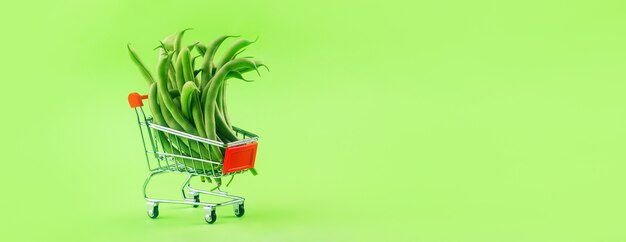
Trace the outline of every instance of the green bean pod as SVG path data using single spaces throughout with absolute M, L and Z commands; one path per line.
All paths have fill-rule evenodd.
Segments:
M 215 110 L 217 110 L 215 114 L 216 124 L 216 129 L 218 136 L 222 138 L 222 139 L 226 139 L 226 142 L 231 142 L 239 140 L 232 129 L 227 123 L 224 118 L 223 114 L 218 105 Z
M 202 56 L 204 56 L 207 49 L 207 47 L 206 46 L 199 43 L 196 46 L 196 50 L 198 50 L 198 53 Z
M 241 72 L 237 71 L 232 71 L 227 74 L 227 80 L 230 79 L 234 78 L 237 79 L 247 82 L 254 82 L 254 80 L 244 78 Z
M 219 90 L 225 79 L 227 75 L 231 70 L 246 67 L 253 68 L 257 69 L 253 61 L 249 59 L 236 59 L 231 61 L 230 61 L 217 71 L 216 75 L 214 76 L 208 86 L 202 91 L 207 93 L 206 99 L 204 104 L 205 126 L 207 138 L 212 139 L 216 139 L 216 122 L 215 115 L 217 106 L 215 101 L 217 97 Z
M 228 115 L 226 101 L 226 94 L 225 96 L 226 90 L 226 83 L 224 83 L 223 82 L 222 87 L 220 90 L 221 93 L 220 94 L 221 104 L 219 104 L 220 106 L 222 116 L 223 115 L 225 123 L 228 127 L 229 129 L 227 130 L 232 131 L 232 125 L 230 121 L 230 119 Z
M 246 82 L 254 82 L 254 80 L 246 79 L 243 77 L 242 73 L 251 72 L 249 71 L 255 70 L 259 76 L 260 74 L 257 69 L 244 67 L 243 67 L 239 67 L 239 68 L 228 72 L 226 76 L 225 80 L 228 80 L 233 78 L 245 81 Z M 201 94 L 201 100 L 203 104 L 206 103 L 207 92 L 206 91 L 208 86 L 204 86 L 202 90 L 203 90 Z M 255 60 L 250 59 L 254 62 Z
M 204 159 L 211 160 L 211 157 L 216 157 L 216 155 L 209 154 L 208 152 L 202 152 L 202 149 L 206 149 L 208 148 L 206 144 L 202 144 L 199 148 L 197 145 L 193 145 L 192 141 L 184 138 L 179 138 L 182 142 L 179 146 L 183 147 L 185 151 L 191 149 L 193 152 L 194 157 L 199 157 Z M 170 112 L 165 105 L 160 111 L 162 111 L 163 118 L 165 121 L 166 126 L 179 131 L 184 131 L 180 125 L 176 121 L 172 116 Z M 180 104 L 177 98 L 172 100 L 178 105 Z M 157 95 L 161 103 L 162 103 L 162 99 L 161 95 Z M 199 123 L 202 124 L 202 120 L 199 120 Z M 182 95 L 181 98 L 182 100 Z
M 243 39 L 240 39 L 231 44 L 231 45 L 225 52 L 221 59 L 217 63 L 216 69 L 218 70 L 228 62 L 234 59 L 232 58 L 239 53 L 239 51 L 258 40 L 258 38 L 252 41 L 251 41 Z
M 223 93 L 224 95 L 224 90 L 225 82 L 219 90 L 218 89 L 218 94 L 216 99 L 216 103 L 219 109 L 220 112 L 223 107 L 224 100 Z
M 244 48 L 240 50 L 232 56 L 230 60 L 237 58 L 238 56 L 239 55 L 245 51 L 246 49 Z
M 182 69 L 185 82 L 194 81 L 195 81 L 195 78 L 193 74 L 193 68 L 191 65 L 191 58 L 189 49 L 184 49 L 179 53 L 182 64 Z
M 173 48 L 174 52 L 178 54 L 181 50 L 182 43 L 182 39 L 185 32 L 192 29 L 193 28 L 188 28 L 178 32 L 175 36 L 173 44 Z
M 178 97 L 172 97 L 172 99 L 174 103 L 176 106 L 177 107 L 181 107 L 181 105 L 180 96 Z
M 161 41 L 162 45 L 163 48 L 167 51 L 173 51 L 174 49 L 174 44 L 176 37 L 178 34 L 179 33 L 174 33 L 170 35 L 169 35 Z
M 256 70 L 259 75 L 257 68 L 261 66 L 265 67 L 269 71 L 268 67 L 261 62 L 257 60 L 251 59 L 255 64 L 256 68 L 243 68 L 236 70 L 228 72 L 226 79 L 236 78 L 248 82 L 253 82 L 254 80 L 245 79 L 241 73 L 250 72 L 248 71 Z M 232 131 L 232 124 L 228 115 L 227 107 L 225 99 L 225 95 L 226 83 L 224 83 L 218 95 L 217 101 L 223 115 L 225 122 Z
M 158 95 L 158 100 L 160 105 L 161 104 L 162 105 L 161 112 L 164 120 L 167 127 L 180 131 L 184 131 L 184 130 L 173 117 L 171 113 L 163 103 L 164 103 L 162 95 Z M 157 92 L 160 93 L 162 92 Z
M 230 36 L 224 35 L 216 38 L 207 46 L 204 55 L 204 61 L 202 65 L 201 82 L 201 88 L 204 88 L 212 77 L 213 73 L 212 74 L 214 63 L 213 65 L 213 60 L 218 49 L 221 44 L 227 39 L 231 37 L 238 37 L 236 36 Z
M 176 121 L 184 130 L 184 131 L 193 135 L 199 135 L 193 124 L 187 120 L 181 112 L 180 107 L 175 105 L 169 92 L 165 91 L 166 92 L 159 92 L 160 96 L 163 102 L 172 116 Z M 170 66 L 170 62 L 171 56 L 166 54 L 163 49 L 157 66 L 158 74 L 158 88 L 162 90 L 167 90 L 167 82 L 168 76 L 167 74 Z
M 149 107 L 151 112 L 154 119 L 154 122 L 159 125 L 166 125 L 165 119 L 163 118 L 160 106 L 158 104 L 158 100 L 157 85 L 156 83 L 152 83 L 149 88 L 148 101 Z
M 202 109 L 199 99 L 199 95 L 196 93 L 192 96 L 191 105 L 191 114 L 197 129 L 199 133 L 199 136 L 207 138 L 206 137 L 206 132 L 204 126 L 203 118 Z
M 189 49 L 190 52 L 193 51 L 194 48 L 197 48 L 195 47 L 201 43 L 199 42 L 194 42 L 196 43 L 187 46 L 186 48 Z
M 178 88 L 176 82 L 176 73 L 174 68 L 170 68 L 170 71 L 168 71 L 168 88 L 171 90 L 178 90 Z
M 263 67 L 268 71 L 270 71 L 267 65 L 266 65 L 261 61 L 254 59 L 251 58 L 253 57 L 243 57 L 251 60 L 255 63 L 256 69 L 244 67 L 243 68 L 235 69 L 234 71 L 240 72 L 241 74 L 246 73 L 252 71 L 257 71 L 257 74 L 261 75 L 260 74 L 257 69 L 261 67 Z
M 220 88 L 217 99 L 217 102 L 218 106 L 221 111 L 224 120 L 230 129 L 229 130 L 233 128 L 231 123 L 227 112 L 225 91 L 226 87 L 226 83 L 224 83 Z M 228 60 L 229 61 L 235 58 L 246 50 L 246 48 L 242 48 L 236 52 Z M 250 44 L 254 42 L 252 42 L 243 40 L 244 41 L 239 41 L 240 45 L 238 46 L 245 46 Z M 229 52 L 228 51 L 224 58 L 228 58 Z M 237 42 L 236 41 L 233 45 L 233 46 L 237 46 Z M 240 79 L 245 80 L 243 77 Z M 215 68 L 220 68 L 220 66 L 219 66 Z M 234 51 L 234 48 L 233 50 L 230 51 Z M 237 77 L 236 74 L 235 77 Z M 234 47 L 237 48 L 239 47 Z
M 181 93 L 181 108 L 183 113 L 186 117 L 191 118 L 192 101 L 194 96 L 198 94 L 200 91 L 194 82 L 186 82 L 183 87 Z
M 178 86 L 178 90 L 182 91 L 183 85 L 184 87 L 185 80 L 182 61 L 181 55 L 179 55 L 174 65 L 176 72 L 176 77 L 175 77 L 177 88 Z
M 201 84 L 201 82 L 198 76 L 201 70 L 195 70 L 195 67 L 196 59 L 202 56 L 196 56 L 192 58 L 191 63 L 191 67 L 193 71 L 194 81 L 195 81 L 197 86 L 200 86 Z
M 141 59 L 134 49 L 130 48 L 130 44 L 127 45 L 127 46 L 131 59 L 136 65 L 139 69 L 142 75 L 146 80 L 149 86 L 153 83 L 154 83 L 154 79 L 151 73 Z

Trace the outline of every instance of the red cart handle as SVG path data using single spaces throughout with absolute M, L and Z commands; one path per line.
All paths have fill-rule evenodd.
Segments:
M 148 95 L 140 95 L 139 93 L 133 92 L 128 95 L 128 101 L 129 103 L 131 108 L 135 108 L 143 106 L 143 104 L 142 100 L 148 98 Z

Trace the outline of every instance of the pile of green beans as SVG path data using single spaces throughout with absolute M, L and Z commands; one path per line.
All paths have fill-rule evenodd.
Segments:
M 127 46 L 132 61 L 136 64 L 149 87 L 149 106 L 155 123 L 167 127 L 194 135 L 226 143 L 238 140 L 227 112 L 225 82 L 230 79 L 239 79 L 248 82 L 252 80 L 244 79 L 244 74 L 254 71 L 259 75 L 259 67 L 268 68 L 263 63 L 252 57 L 238 57 L 242 52 L 256 40 L 251 41 L 228 35 L 220 36 L 205 45 L 199 42 L 188 45 L 182 45 L 182 39 L 188 28 L 168 36 L 162 40 L 156 49 L 159 53 L 155 76 L 146 66 L 135 50 Z M 187 140 L 175 145 L 164 135 L 158 135 L 157 139 L 164 144 L 164 148 L 171 152 L 192 153 L 187 155 L 204 158 L 219 162 L 223 160 L 223 149 L 215 146 L 205 146 L 201 147 L 190 145 Z M 215 57 L 219 47 L 228 39 L 235 39 L 228 48 L 224 50 L 221 56 Z

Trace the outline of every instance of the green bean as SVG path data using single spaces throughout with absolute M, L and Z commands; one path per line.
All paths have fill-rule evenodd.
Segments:
M 199 43 L 196 45 L 196 49 L 197 49 L 199 54 L 202 56 L 204 56 L 207 49 L 207 47 L 206 46 Z
M 176 81 L 175 72 L 171 71 L 168 74 L 168 81 L 167 86 L 168 84 L 168 89 L 173 90 L 178 90 L 178 89 Z
M 218 136 L 226 139 L 226 142 L 230 142 L 237 141 L 238 139 L 232 129 L 227 123 L 225 120 L 224 116 L 222 115 L 222 111 L 218 105 L 216 108 L 215 116 L 216 122 L 216 130 L 219 135 Z
M 166 125 L 165 119 L 164 119 L 162 115 L 160 105 L 159 107 L 157 99 L 158 101 L 157 84 L 155 83 L 150 84 L 150 85 L 148 97 L 149 105 L 150 110 L 154 119 L 154 122 L 158 124 L 159 125 Z
M 240 50 L 232 56 L 230 60 L 237 58 L 237 56 L 244 52 L 246 49 L 244 48 Z
M 244 78 L 242 74 L 238 71 L 232 71 L 227 74 L 227 79 L 235 78 L 236 79 L 242 80 L 246 82 L 254 82 L 254 80 L 252 80 Z
M 169 35 L 161 41 L 161 47 L 162 47 L 167 51 L 173 51 L 174 49 L 174 44 L 176 37 L 179 34 L 177 33 L 179 32 Z M 158 46 L 157 48 L 159 48 Z
M 246 79 L 242 76 L 242 73 L 253 71 L 253 70 L 257 72 L 258 75 L 260 75 L 259 71 L 258 73 L 258 69 L 245 67 L 240 67 L 237 69 L 233 70 L 229 72 L 228 73 L 225 79 L 226 80 L 234 78 L 242 80 L 248 82 L 254 82 L 254 80 Z M 206 103 L 206 97 L 208 93 L 205 90 L 207 89 L 208 85 L 204 87 L 203 86 L 201 97 L 202 103 Z M 258 61 L 251 59 L 250 58 L 251 61 L 256 62 Z M 265 65 L 260 64 L 263 66 Z
M 198 56 L 194 56 L 191 61 L 191 65 L 194 70 L 194 76 L 197 75 L 196 71 L 198 71 L 198 72 L 201 70 L 195 70 L 195 66 L 196 60 L 198 57 L 203 57 L 199 55 Z
M 216 38 L 205 48 L 207 48 L 204 54 L 204 61 L 202 65 L 201 88 L 204 88 L 212 77 L 213 64 L 213 60 L 216 52 L 220 45 L 227 39 L 233 37 L 238 37 L 236 36 L 230 36 L 224 35 Z
M 207 138 L 212 139 L 216 139 L 216 122 L 215 118 L 216 106 L 217 108 L 215 101 L 217 97 L 219 89 L 223 83 L 227 75 L 231 70 L 246 67 L 252 68 L 256 68 L 253 60 L 247 59 L 236 59 L 226 63 L 223 67 L 218 70 L 216 74 L 212 79 L 210 83 L 203 91 L 207 93 L 206 99 L 204 105 L 205 124 L 205 128 L 207 132 Z
M 200 42 L 197 42 L 193 44 L 187 46 L 186 48 L 189 49 L 190 52 L 200 44 Z
M 181 107 L 181 105 L 180 96 L 178 97 L 172 97 L 172 100 L 176 106 L 177 107 Z
M 185 82 L 182 60 L 182 55 L 179 55 L 174 65 L 175 66 L 176 74 L 175 81 L 176 79 L 176 84 L 178 88 L 181 92 Z
M 256 41 L 256 40 L 251 42 L 245 40 L 241 40 L 234 43 L 224 56 L 224 58 L 229 58 L 227 61 L 233 60 L 240 54 L 246 50 L 243 46 L 246 46 Z M 225 102 L 225 92 L 226 86 L 224 83 L 220 88 L 218 93 L 217 102 L 218 106 L 222 112 L 225 123 L 232 129 L 230 121 L 228 116 L 227 109 Z M 235 52 L 234 51 L 238 48 L 242 48 Z M 230 56 L 231 51 L 235 53 Z M 221 68 L 219 66 L 215 68 Z M 242 80 L 246 80 L 243 77 Z M 221 62 L 224 63 L 226 62 Z
M 149 86 L 153 83 L 154 83 L 154 79 L 151 73 L 147 68 L 136 52 L 135 50 L 130 47 L 130 44 L 128 44 L 127 47 L 128 50 L 131 58 L 134 63 L 136 64 L 140 71 L 142 75 L 146 80 Z
M 178 90 L 169 90 L 169 92 L 172 97 L 172 98 L 176 98 L 176 97 L 180 96 L 180 94 Z
M 187 82 L 186 85 L 195 85 L 190 88 L 194 91 L 191 94 L 191 98 L 190 102 L 191 108 L 191 115 L 194 123 L 201 137 L 206 137 L 200 103 L 199 102 L 199 96 L 198 94 L 199 90 L 193 82 Z M 210 150 L 210 146 L 202 142 L 202 146 L 207 150 Z M 204 159 L 207 159 L 206 154 L 200 152 Z M 186 97 L 189 94 L 185 94 Z M 186 99 L 185 97 L 185 102 L 187 102 Z
M 191 60 L 190 53 L 188 49 L 182 49 L 180 53 L 180 58 L 182 62 L 183 71 L 183 75 L 185 79 L 185 82 L 194 81 L 195 81 L 195 78 L 193 74 L 193 68 L 191 65 Z
M 200 86 L 201 84 L 198 78 L 198 74 L 202 71 L 200 70 L 195 70 L 195 67 L 196 59 L 202 56 L 196 56 L 192 58 L 191 62 L 191 66 L 194 71 L 193 70 L 193 75 L 195 79 L 197 86 Z
M 242 73 L 242 74 L 251 71 L 257 71 L 257 74 L 261 75 L 259 74 L 257 68 L 262 67 L 263 67 L 268 71 L 270 71 L 267 65 L 266 65 L 261 61 L 254 59 L 251 57 L 242 57 L 245 58 L 250 59 L 254 62 L 257 69 L 252 69 L 254 68 L 240 68 L 233 71 L 236 71 Z
M 178 32 L 179 33 L 175 35 L 175 37 L 173 45 L 174 52 L 177 54 L 181 51 L 182 39 L 185 32 L 192 29 L 193 28 L 188 28 Z
M 193 124 L 192 124 L 181 114 L 180 107 L 175 105 L 169 92 L 158 92 L 162 98 L 163 102 L 167 108 L 169 112 L 171 112 L 172 116 L 180 125 L 184 130 L 184 131 L 193 135 L 199 135 Z M 166 53 L 163 49 L 157 66 L 158 74 L 158 81 L 157 81 L 159 89 L 167 90 L 167 82 L 168 76 L 167 74 L 170 66 L 170 62 L 171 56 Z
M 171 112 L 168 109 L 164 104 L 163 98 L 162 95 L 158 95 L 158 100 L 160 105 L 161 104 L 162 105 L 161 112 L 164 120 L 167 127 L 180 131 L 184 131 L 184 130 L 172 116 Z M 162 92 L 157 92 L 160 93 Z
M 216 103 L 219 109 L 221 110 L 223 106 L 223 101 L 224 101 L 223 97 L 224 91 L 224 85 L 223 85 L 219 88 L 218 93 L 218 94 L 216 98 Z
M 175 82 L 175 69 L 170 60 L 167 64 L 171 66 L 170 67 L 167 71 L 167 85 L 169 90 L 177 90 L 177 86 Z M 165 54 L 169 56 L 171 51 L 168 51 L 169 47 L 166 46 L 169 45 L 163 42 L 160 42 L 160 46 L 154 49 L 161 49 L 160 51 L 160 55 L 161 55 Z M 168 36 L 164 41 L 167 41 L 171 42 L 171 40 L 167 40 L 172 36 Z M 159 64 L 161 63 L 157 63 L 157 70 L 158 72 Z M 156 73 L 159 74 L 161 73 Z
M 162 95 L 159 95 L 162 99 L 167 109 L 171 114 L 173 118 L 184 130 L 186 132 L 193 135 L 198 135 L 198 132 L 193 124 L 187 120 L 181 112 L 180 107 L 175 104 L 168 92 L 158 92 Z M 168 63 L 171 57 L 171 56 L 166 53 L 162 51 L 159 62 L 158 68 L 158 76 L 159 78 L 157 82 L 160 87 L 166 88 L 167 74 L 167 70 L 170 68 Z M 222 153 L 217 146 L 210 146 L 210 156 L 211 160 L 220 162 L 222 159 Z M 213 139 L 215 140 L 215 136 Z M 167 116 L 166 119 L 167 122 Z
M 226 87 L 226 83 L 224 83 L 220 89 L 217 97 L 218 107 L 220 108 L 223 115 L 224 120 L 228 127 L 232 129 L 232 125 L 230 121 L 230 119 L 228 115 L 226 102 L 225 99 Z M 237 71 L 232 71 L 227 74 L 226 80 L 227 79 L 235 78 L 248 82 L 252 82 L 255 80 L 251 80 L 245 79 L 241 73 Z M 258 63 L 261 65 L 267 67 L 261 63 Z
M 162 109 L 161 109 L 164 121 L 167 126 L 175 130 L 184 131 L 180 125 L 176 121 L 172 116 L 172 115 L 165 105 Z M 176 145 L 186 145 L 180 149 L 187 151 L 191 148 L 192 154 L 197 155 L 193 157 L 200 157 L 208 160 L 211 156 L 203 153 L 199 150 L 197 146 L 192 145 L 188 139 L 180 138 L 182 143 Z M 172 100 L 176 105 L 181 106 L 177 98 Z M 163 103 L 163 98 L 161 95 L 157 95 L 161 103 Z M 209 148 L 203 144 L 204 148 Z M 201 119 L 198 123 L 202 123 Z M 182 95 L 181 98 L 182 100 Z
M 231 69 L 244 67 L 246 66 L 250 66 L 254 67 L 254 61 L 247 59 L 237 59 L 232 61 L 231 61 L 224 66 L 224 68 L 219 70 L 209 83 L 203 90 L 203 94 L 208 93 L 204 102 L 204 117 L 205 127 L 207 138 L 215 140 L 218 138 L 216 128 L 216 111 L 217 105 L 215 101 L 218 93 L 219 88 L 222 84 L 225 79 L 227 74 Z M 225 127 L 229 130 L 231 128 Z M 212 150 L 216 153 L 218 151 Z M 212 145 L 211 148 L 215 148 Z
M 233 174 L 228 182 L 227 181 L 226 187 L 228 187 L 234 179 L 234 177 L 237 175 Z
M 196 92 L 192 97 L 191 106 L 191 112 L 194 123 L 195 124 L 200 136 L 202 137 L 206 137 L 206 132 L 204 126 L 202 111 L 201 112 L 202 108 L 200 103 L 199 96 Z
M 200 91 L 194 82 L 186 82 L 183 87 L 181 93 L 181 105 L 182 113 L 188 118 L 192 117 L 191 116 L 192 97 L 198 93 L 200 92 Z
M 223 83 L 221 88 L 220 89 L 220 93 L 218 93 L 219 97 L 218 98 L 218 105 L 220 109 L 219 115 L 220 114 L 222 114 L 225 124 L 229 127 L 228 131 L 232 131 L 232 125 L 229 118 L 227 111 L 226 102 L 226 95 L 225 97 L 226 89 L 226 83 Z M 228 132 L 234 135 L 234 136 L 236 140 L 236 135 L 233 134 L 235 133 Z
M 259 39 L 257 38 L 256 40 L 250 41 L 244 39 L 240 39 L 231 44 L 231 45 L 225 52 L 221 59 L 218 63 L 216 67 L 217 71 L 218 70 L 229 61 L 231 61 L 235 55 L 239 53 L 240 50 L 257 41 Z

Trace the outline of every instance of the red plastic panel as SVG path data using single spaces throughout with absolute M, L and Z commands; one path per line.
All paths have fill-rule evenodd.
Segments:
M 255 142 L 248 144 L 226 148 L 224 157 L 223 170 L 223 174 L 239 171 L 251 168 L 255 167 L 254 166 L 256 154 L 258 144 Z

